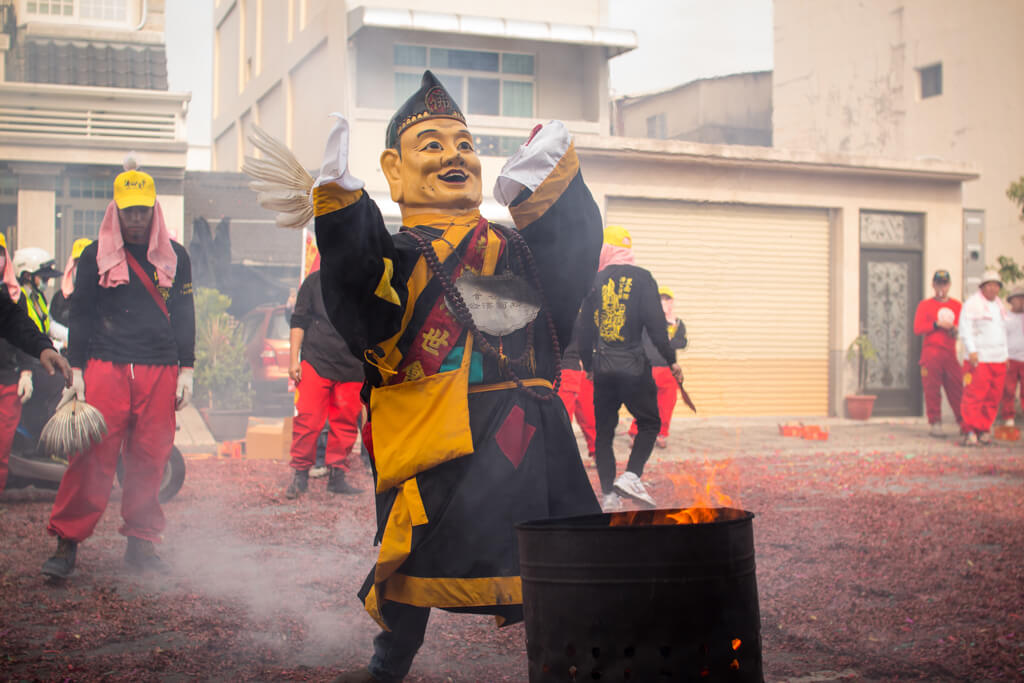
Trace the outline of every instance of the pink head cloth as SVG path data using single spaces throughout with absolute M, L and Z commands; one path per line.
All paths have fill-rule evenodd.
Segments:
M 630 248 L 615 246 L 605 243 L 602 247 L 599 259 L 599 271 L 600 271 L 611 265 L 634 265 L 635 263 L 633 254 Z
M 12 301 L 17 302 L 21 295 L 21 289 L 14 272 L 13 264 L 5 246 L 3 250 L 5 260 L 2 279 L 7 288 L 9 294 Z
M 109 288 L 129 283 L 129 269 L 115 201 L 110 201 L 99 230 L 97 260 L 100 286 Z M 174 251 L 159 201 L 155 201 L 154 210 L 147 252 L 147 259 L 157 270 L 158 284 L 163 287 L 171 287 L 177 269 L 177 256 Z
M 65 299 L 69 298 L 73 292 L 74 288 L 74 270 L 77 260 L 73 257 L 69 256 L 64 271 L 61 287 L 61 291 Z

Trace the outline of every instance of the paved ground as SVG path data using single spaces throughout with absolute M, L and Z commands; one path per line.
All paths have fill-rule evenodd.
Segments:
M 893 680 L 1023 680 L 1024 664 L 1024 443 L 965 450 L 952 439 L 932 439 L 920 421 L 856 423 L 840 420 L 815 421 L 831 430 L 827 442 L 780 437 L 774 420 L 677 420 L 669 449 L 656 451 L 645 477 L 663 507 L 690 502 L 684 474 L 702 482 L 712 473 L 738 506 L 754 511 L 765 674 L 768 681 Z M 310 495 L 296 503 L 280 496 L 289 477 L 285 464 L 264 461 L 191 459 L 185 489 L 165 508 L 170 520 L 162 552 L 176 567 L 172 576 L 132 576 L 122 567 L 123 539 L 116 534 L 118 491 L 95 536 L 80 549 L 78 575 L 63 589 L 43 585 L 36 571 L 53 546 L 43 531 L 52 493 L 8 491 L 0 504 L 0 680 L 328 680 L 338 668 L 364 663 L 374 629 L 353 595 L 373 560 L 371 495 L 337 497 L 323 492 L 324 480 L 314 481 Z M 436 612 L 409 681 L 525 681 L 524 629 L 519 625 L 496 631 L 491 620 Z M 358 466 L 351 479 L 369 490 L 369 476 Z M 616 446 L 622 461 L 628 444 L 619 437 Z

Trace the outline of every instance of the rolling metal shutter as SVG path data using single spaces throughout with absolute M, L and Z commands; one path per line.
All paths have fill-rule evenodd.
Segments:
M 675 295 L 674 314 L 685 322 L 690 346 L 678 356 L 686 378 L 685 383 L 702 416 L 725 415 L 828 415 L 829 265 L 829 220 L 827 210 L 634 199 L 608 199 L 607 224 L 623 225 L 632 234 L 637 264 L 650 270 L 660 285 L 670 287 Z M 675 415 L 692 414 L 679 401 Z

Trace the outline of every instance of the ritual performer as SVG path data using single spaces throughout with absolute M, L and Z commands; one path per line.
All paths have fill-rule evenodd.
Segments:
M 655 444 L 659 448 L 666 449 L 671 420 L 678 397 L 678 383 L 669 365 L 655 346 L 645 330 L 643 337 L 643 344 L 645 353 L 651 365 L 651 372 L 657 388 L 657 402 L 661 425 Z M 675 350 L 685 349 L 687 345 L 686 328 L 682 320 L 673 315 L 674 293 L 669 287 L 659 287 L 658 291 L 665 317 L 670 346 Z M 637 423 L 634 418 L 629 433 L 635 439 L 637 432 Z
M 622 227 L 613 225 L 605 229 L 599 272 L 594 286 L 584 303 L 580 354 L 584 368 L 593 375 L 596 428 L 596 463 L 603 495 L 602 506 L 606 511 L 621 509 L 623 496 L 654 508 L 655 502 L 641 480 L 645 465 L 651 454 L 660 426 L 656 387 L 642 343 L 642 335 L 646 331 L 655 347 L 669 365 L 672 376 L 681 381 L 683 373 L 675 360 L 675 351 L 669 344 L 664 312 L 660 304 L 657 285 L 650 272 L 634 264 L 631 235 Z M 638 429 L 625 472 L 617 478 L 613 442 L 620 407 L 624 404 L 636 420 Z
M 74 570 L 78 544 L 90 536 L 107 506 L 119 457 L 123 457 L 125 471 L 121 510 L 124 522 L 119 531 L 128 538 L 124 562 L 137 570 L 163 570 L 167 566 L 154 550 L 166 523 L 157 495 L 175 433 L 175 409 L 181 409 L 191 400 L 195 325 L 190 263 L 186 250 L 169 236 L 152 177 L 136 169 L 136 162 L 130 156 L 123 172 L 114 180 L 113 196 L 101 224 L 97 241 L 85 248 L 80 256 L 71 305 L 69 358 L 75 376 L 62 401 L 85 400 L 103 414 L 109 431 L 104 438 L 86 451 L 73 455 L 56 496 L 47 529 L 58 538 L 56 553 L 43 564 L 42 573 L 53 579 L 67 579 Z
M 558 394 L 564 405 L 570 420 L 576 419 L 584 436 L 590 458 L 594 459 L 596 446 L 595 425 L 593 397 L 593 383 L 583 370 L 578 348 L 578 341 L 582 326 L 582 317 L 578 316 L 574 328 L 572 340 L 565 350 L 562 357 L 562 375 Z
M 74 290 L 74 280 L 77 269 L 78 262 L 82 252 L 94 240 L 87 238 L 80 238 L 73 243 L 71 252 L 65 267 L 60 288 L 54 295 L 50 305 L 50 314 L 52 321 L 60 324 L 66 327 L 69 323 L 70 315 L 70 298 Z
M 966 356 L 963 368 L 964 390 L 961 405 L 964 435 L 963 445 L 989 444 L 991 440 L 990 430 L 997 416 L 1002 395 L 1008 357 L 1006 328 L 1007 310 L 999 295 L 1002 285 L 998 272 L 989 270 L 984 273 L 978 291 L 964 302 L 959 323 L 959 332 Z
M 584 471 L 565 410 L 557 396 L 561 349 L 568 343 L 580 303 L 594 280 L 601 241 L 600 213 L 582 179 L 575 150 L 564 124 L 553 121 L 538 127 L 504 167 L 495 185 L 494 196 L 511 209 L 515 230 L 481 218 L 481 165 L 462 112 L 432 72 L 425 72 L 420 87 L 389 120 L 380 166 L 402 213 L 403 229 L 391 236 L 378 209 L 347 169 L 348 123 L 341 117 L 328 138 L 325 160 L 312 193 L 326 309 L 333 324 L 366 362 L 369 425 L 363 429 L 372 452 L 377 490 L 379 558 L 360 592 L 366 609 L 382 627 L 368 669 L 344 674 L 340 681 L 400 681 L 406 674 L 423 639 L 430 608 L 495 615 L 500 626 L 522 619 L 522 594 L 513 523 L 523 520 L 600 512 Z
M 935 296 L 918 303 L 914 320 L 914 333 L 923 337 L 920 361 L 920 369 L 927 414 L 931 435 L 937 437 L 943 437 L 941 414 L 942 387 L 945 387 L 946 396 L 958 424 L 962 426 L 961 401 L 963 386 L 962 369 L 957 358 L 956 341 L 961 310 L 961 302 L 948 296 L 950 285 L 950 274 L 946 269 L 935 270 L 932 283 Z
M 1005 321 L 1009 359 L 1004 387 L 1002 416 L 1006 425 L 1012 427 L 1015 423 L 1015 397 L 1017 386 L 1019 385 L 1022 404 L 1024 410 L 1024 286 L 1019 285 L 1012 290 L 1006 299 L 1011 308 Z
M 21 417 L 22 405 L 32 396 L 33 384 L 29 361 L 37 358 L 47 373 L 56 376 L 56 371 L 61 371 L 60 379 L 66 384 L 70 383 L 72 376 L 70 367 L 65 359 L 57 354 L 50 339 L 42 333 L 17 302 L 23 296 L 6 248 L 6 237 L 0 232 L 0 271 L 3 281 L 0 285 L 0 492 L 6 485 L 10 449 Z
M 327 318 L 321 284 L 321 273 L 317 269 L 305 279 L 299 289 L 291 318 L 289 375 L 296 384 L 297 397 L 290 457 L 294 476 L 286 491 L 287 499 L 297 498 L 308 490 L 308 479 L 316 458 L 317 441 L 326 420 L 329 429 L 324 459 L 329 471 L 328 492 L 351 495 L 360 491 L 345 480 L 349 456 L 358 434 L 358 423 L 362 408 L 360 397 L 363 378 L 362 364 L 350 351 L 345 341 Z

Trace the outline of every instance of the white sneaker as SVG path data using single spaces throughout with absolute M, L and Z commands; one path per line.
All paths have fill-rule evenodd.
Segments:
M 656 507 L 655 501 L 649 494 L 638 476 L 634 473 L 627 471 L 618 477 L 614 483 L 614 490 L 620 494 L 641 502 L 651 507 Z
M 329 470 L 326 466 L 321 467 L 314 467 L 309 470 L 309 478 L 322 478 L 328 474 Z
M 1015 425 L 1015 420 L 1012 416 L 1011 418 L 1007 418 L 1003 424 L 1007 427 L 1014 427 Z
M 942 423 L 933 423 L 930 427 L 930 435 L 934 437 L 941 438 L 944 436 L 942 425 Z
M 623 507 L 622 501 L 619 495 L 615 492 L 611 492 L 604 495 L 601 506 L 603 511 L 607 513 L 620 511 Z

